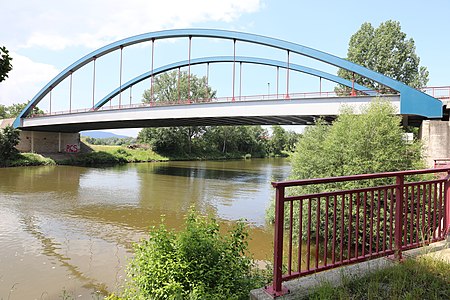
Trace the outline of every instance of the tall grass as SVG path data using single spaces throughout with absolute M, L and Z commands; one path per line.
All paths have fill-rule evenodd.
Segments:
M 428 257 L 422 257 L 415 259 L 408 259 L 403 263 L 375 271 L 363 277 L 358 278 L 350 276 L 345 276 L 342 281 L 343 283 L 340 287 L 335 287 L 330 283 L 323 283 L 314 290 L 313 293 L 302 299 L 437 299 L 450 299 L 450 264 L 442 260 Z

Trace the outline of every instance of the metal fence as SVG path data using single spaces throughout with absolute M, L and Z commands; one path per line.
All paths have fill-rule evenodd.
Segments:
M 279 296 L 287 292 L 282 286 L 282 282 L 316 272 L 377 257 L 391 255 L 397 260 L 402 260 L 402 251 L 444 239 L 449 232 L 450 209 L 449 184 L 450 168 L 441 168 L 338 177 L 279 182 L 271 183 L 276 189 L 273 285 L 266 287 L 266 291 L 274 297 Z

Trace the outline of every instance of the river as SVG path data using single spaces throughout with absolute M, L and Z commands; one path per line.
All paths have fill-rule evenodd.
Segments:
M 183 224 L 183 218 L 191 206 L 202 213 L 213 216 L 226 226 L 244 218 L 249 225 L 250 240 L 249 247 L 256 259 L 271 260 L 273 234 L 271 225 L 266 225 L 264 218 L 266 207 L 273 198 L 274 192 L 269 181 L 286 179 L 291 169 L 286 159 L 250 159 L 252 160 L 144 163 L 102 168 L 89 168 L 65 166 L 53 166 L 0 169 L 0 299 L 59 299 L 66 295 L 78 299 L 94 299 L 106 293 L 119 290 L 123 283 L 126 265 L 132 249 L 132 244 L 145 236 L 151 226 L 159 224 L 162 214 L 168 228 L 179 229 Z

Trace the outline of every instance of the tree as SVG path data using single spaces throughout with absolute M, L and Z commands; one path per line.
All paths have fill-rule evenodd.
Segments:
M 12 118 L 16 118 L 20 113 L 28 104 L 29 102 L 25 103 L 15 104 L 13 104 L 10 106 L 0 105 L 0 119 Z M 42 110 L 35 106 L 32 110 L 32 114 L 36 115 L 45 113 Z
M 276 125 L 272 126 L 272 135 L 270 139 L 269 146 L 270 144 L 270 150 L 273 154 L 277 156 L 282 155 L 282 151 L 284 151 L 287 140 L 286 131 L 284 128 L 279 125 Z
M 401 31 L 400 23 L 396 21 L 388 20 L 375 29 L 371 24 L 367 22 L 363 24 L 359 30 L 350 38 L 347 56 L 347 60 L 351 61 L 372 70 L 404 83 L 412 87 L 419 89 L 427 85 L 429 73 L 425 67 L 419 66 L 420 60 L 419 56 L 415 52 L 415 44 L 412 38 L 407 39 L 406 34 Z M 356 83 L 363 85 L 369 88 L 379 90 L 384 93 L 390 92 L 390 90 L 369 79 L 363 77 L 341 68 L 338 72 L 338 76 L 350 80 L 354 79 Z M 337 91 L 348 91 L 349 88 L 342 86 L 336 88 Z
M 360 115 L 355 114 L 353 110 L 345 108 L 331 126 L 320 120 L 313 126 L 306 128 L 302 137 L 298 142 L 296 151 L 291 158 L 292 168 L 290 179 L 301 179 L 330 177 L 416 169 L 424 168 L 425 164 L 422 155 L 421 143 L 417 141 L 411 143 L 404 139 L 404 131 L 401 125 L 401 117 L 395 115 L 395 108 L 387 101 L 378 100 L 363 108 Z M 326 191 L 355 189 L 369 186 L 394 184 L 391 177 L 382 179 L 353 182 L 353 181 L 300 187 L 291 189 L 290 193 L 297 195 L 317 193 Z M 348 212 L 347 202 L 343 196 L 337 198 L 337 208 L 338 224 L 340 223 L 341 207 Z M 325 217 L 324 205 L 320 205 L 320 235 L 324 237 Z M 306 206 L 304 204 L 302 218 L 303 229 L 308 225 Z M 362 213 L 370 214 L 370 205 L 371 197 L 382 197 L 375 195 L 365 197 L 368 211 Z M 269 221 L 273 221 L 274 211 L 273 205 L 267 212 Z M 311 205 L 312 211 L 316 211 L 318 203 L 314 201 Z M 316 224 L 316 213 L 311 216 L 311 223 Z M 359 232 L 374 230 L 369 228 L 359 228 Z M 344 218 L 345 228 L 348 228 L 348 218 Z M 379 207 L 381 215 L 384 215 L 384 207 Z M 328 216 L 331 220 L 333 216 L 331 210 Z M 373 214 L 379 214 L 378 210 L 374 209 Z M 347 232 L 341 236 L 345 240 Z M 294 211 L 298 215 L 298 206 Z M 391 212 L 386 211 L 388 218 Z M 333 239 L 329 234 L 328 241 Z M 311 234 L 315 234 L 314 228 Z M 344 201 L 345 206 L 340 204 Z M 332 230 L 327 233 L 331 234 Z
M 8 79 L 8 72 L 12 70 L 12 65 L 11 63 L 12 59 L 9 55 L 9 51 L 3 46 L 4 47 L 0 47 L 0 82 L 4 81 L 7 77 Z
M 15 154 L 16 155 L 18 151 L 15 147 L 19 142 L 20 141 L 19 136 L 19 130 L 16 129 L 10 126 L 6 126 L 6 127 L 0 130 L 0 161 L 2 161 L 7 160 L 13 158 Z
M 208 86 L 206 77 L 200 78 L 193 74 L 192 73 L 189 77 L 187 72 L 184 71 L 179 73 L 176 71 L 163 73 L 155 77 L 153 85 L 153 95 L 151 89 L 145 90 L 143 96 L 142 103 L 159 102 L 174 102 L 190 100 L 194 102 L 205 99 L 211 99 L 215 97 L 217 91 L 214 91 Z
M 307 128 L 297 145 L 297 149 L 292 158 L 292 179 L 302 179 L 320 177 L 328 177 L 404 170 L 424 167 L 421 150 L 421 144 L 417 141 L 410 143 L 403 138 L 405 133 L 401 125 L 401 118 L 395 115 L 395 109 L 389 102 L 379 100 L 370 104 L 362 109 L 362 114 L 358 115 L 348 108 L 344 108 L 339 116 L 331 126 L 319 121 L 317 125 Z
M 211 99 L 215 97 L 216 91 L 213 91 L 207 84 L 206 77 L 200 78 L 192 74 L 189 77 L 187 72 L 180 72 L 174 71 L 161 74 L 154 78 L 153 90 L 149 89 L 144 91 L 142 103 L 159 102 L 171 102 L 186 101 L 188 98 L 194 102 L 203 99 Z M 138 137 L 140 141 L 152 144 L 154 150 L 161 153 L 182 155 L 187 153 L 191 155 L 193 148 L 193 139 L 204 132 L 204 127 L 200 126 L 195 126 L 191 127 L 148 128 L 142 129 Z

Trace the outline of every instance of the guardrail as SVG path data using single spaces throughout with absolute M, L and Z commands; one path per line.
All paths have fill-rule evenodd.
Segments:
M 275 297 L 285 294 L 287 290 L 282 287 L 282 282 L 302 276 L 351 263 L 355 263 L 377 257 L 391 255 L 398 260 L 402 260 L 402 251 L 444 239 L 450 232 L 450 168 L 431 169 L 394 172 L 280 182 L 271 183 L 276 190 L 275 210 L 274 262 L 273 284 L 265 288 L 266 292 Z
M 351 94 L 351 91 L 345 91 L 337 93 L 333 91 L 296 93 L 282 94 L 284 93 L 270 94 L 248 95 L 244 96 L 238 95 L 234 97 L 222 97 L 193 99 L 180 99 L 172 101 L 154 101 L 147 103 L 112 105 L 105 105 L 96 109 L 92 107 L 79 109 L 73 109 L 62 111 L 55 111 L 39 114 L 29 115 L 30 118 L 57 115 L 83 113 L 97 111 L 104 111 L 150 107 L 170 106 L 181 105 L 211 103 L 222 103 L 227 102 L 231 103 L 235 102 L 254 101 L 282 100 L 297 99 L 322 98 L 343 97 L 348 97 L 367 96 L 367 93 L 374 92 L 373 90 L 367 91 L 356 91 L 355 94 Z

